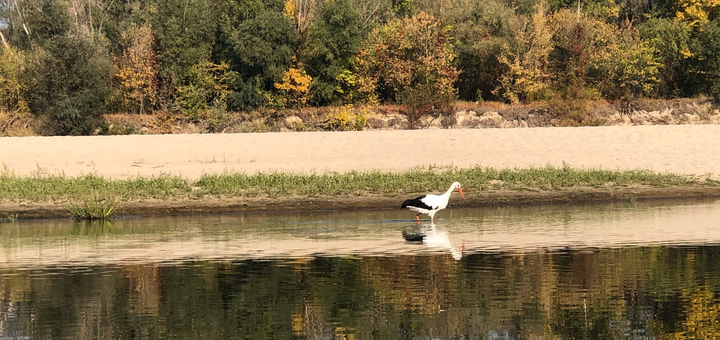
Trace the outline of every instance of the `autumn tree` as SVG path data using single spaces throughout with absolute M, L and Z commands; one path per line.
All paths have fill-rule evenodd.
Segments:
M 563 99 L 588 99 L 598 95 L 597 90 L 613 71 L 616 60 L 613 60 L 613 53 L 616 47 L 616 38 L 617 29 L 603 21 L 582 15 L 578 18 L 577 13 L 572 10 L 562 10 L 550 16 L 550 26 L 553 37 L 553 47 L 549 57 L 550 70 L 552 74 L 554 87 L 558 89 Z
M 284 0 L 284 7 L 283 11 L 285 16 L 294 22 L 297 31 L 300 36 L 304 36 L 310 24 L 311 24 L 318 9 L 325 0 Z
M 720 0 L 677 0 L 675 3 L 676 19 L 680 21 L 685 22 L 688 26 L 696 28 L 701 27 L 720 14 Z
M 398 19 L 374 30 L 356 58 L 358 74 L 359 91 L 372 101 L 374 98 L 389 101 L 396 101 L 406 107 L 411 127 L 415 127 L 421 118 L 429 114 L 439 112 L 447 108 L 456 97 L 456 91 L 453 85 L 457 79 L 458 72 L 453 63 L 455 56 L 448 30 L 430 15 L 424 12 L 410 18 Z
M 152 110 L 156 100 L 156 58 L 153 48 L 154 38 L 151 25 L 147 24 L 140 26 L 132 24 L 123 32 L 121 41 L 123 49 L 122 55 L 116 59 L 116 66 L 117 72 L 115 76 L 122 95 L 125 106 L 135 112 L 142 113 L 147 110 Z
M 27 103 L 24 97 L 24 85 L 21 81 L 21 75 L 25 68 L 24 61 L 24 57 L 16 48 L 9 46 L 2 46 L 0 49 L 0 111 L 13 112 L 27 112 L 28 108 Z
M 308 91 L 313 77 L 308 76 L 302 68 L 295 66 L 288 69 L 283 76 L 282 81 L 274 84 L 276 89 L 281 92 L 281 104 L 285 107 L 297 107 L 304 106 L 308 100 Z
M 503 66 L 504 71 L 500 78 L 500 85 L 495 92 L 506 101 L 513 103 L 542 99 L 544 90 L 546 91 L 550 83 L 550 76 L 548 72 L 549 55 L 552 49 L 551 34 L 547 29 L 545 11 L 541 8 L 531 16 L 517 15 L 509 19 L 507 38 L 501 43 L 498 58 L 499 63 Z

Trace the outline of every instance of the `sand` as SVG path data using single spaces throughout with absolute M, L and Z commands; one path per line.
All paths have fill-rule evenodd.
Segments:
M 417 167 L 446 166 L 469 167 L 478 165 L 500 168 L 554 165 L 559 166 L 566 164 L 575 168 L 639 169 L 697 175 L 720 174 L 720 144 L 715 141 L 720 134 L 720 125 L 675 125 L 671 126 L 625 126 L 562 128 L 415 130 L 344 132 L 315 132 L 293 133 L 152 135 L 66 137 L 0 137 L 0 162 L 16 175 L 25 176 L 36 174 L 63 174 L 67 176 L 94 174 L 109 178 L 124 178 L 170 174 L 197 180 L 203 173 L 239 172 L 251 173 L 276 171 L 300 173 L 312 173 L 380 170 L 399 171 Z

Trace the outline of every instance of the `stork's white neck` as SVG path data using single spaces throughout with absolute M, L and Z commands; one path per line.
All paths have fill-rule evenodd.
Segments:
M 454 185 L 450 185 L 452 186 L 447 190 L 445 194 L 442 195 L 448 197 L 452 194 L 453 189 L 454 190 L 455 190 L 455 186 Z

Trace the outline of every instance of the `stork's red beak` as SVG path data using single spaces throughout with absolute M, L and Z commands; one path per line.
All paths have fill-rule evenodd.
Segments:
M 462 198 L 465 199 L 462 189 L 463 188 L 458 188 L 459 193 L 460 193 Z

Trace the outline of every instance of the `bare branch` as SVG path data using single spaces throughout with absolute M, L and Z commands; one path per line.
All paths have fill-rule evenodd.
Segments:
M 7 42 L 5 37 L 4 36 L 0 30 L 0 38 L 2 41 L 2 43 L 5 48 L 9 48 L 9 46 Z

